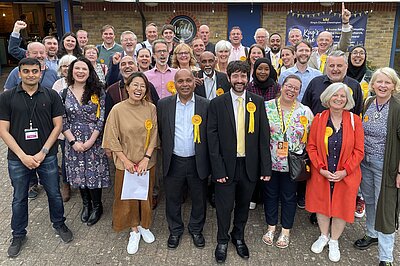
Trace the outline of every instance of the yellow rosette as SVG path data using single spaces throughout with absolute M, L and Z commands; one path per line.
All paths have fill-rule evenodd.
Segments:
M 249 126 L 248 133 L 254 133 L 254 114 L 256 110 L 256 105 L 252 102 L 248 102 L 246 106 L 247 111 L 250 113 L 249 122 Z
M 367 82 L 363 81 L 360 85 L 363 93 L 363 97 L 364 101 L 368 96 L 369 92 L 369 86 Z
M 98 96 L 95 94 L 94 93 L 91 97 L 91 101 L 95 104 L 97 105 L 96 119 L 97 118 L 101 117 L 100 116 L 100 104 Z
M 216 95 L 219 96 L 223 94 L 224 94 L 224 90 L 222 88 L 218 88 L 216 91 Z
M 173 95 L 177 94 L 176 93 L 176 89 L 175 86 L 174 81 L 168 81 L 166 87 L 167 85 L 167 91 L 171 93 Z
M 353 95 L 353 91 L 348 85 L 347 87 L 351 95 Z
M 364 122 L 368 122 L 369 121 L 369 117 L 370 116 L 366 115 L 364 117 Z
M 308 134 L 307 129 L 308 122 L 309 122 L 306 116 L 300 116 L 300 122 L 303 126 L 304 128 L 304 132 L 303 136 L 301 140 L 304 144 L 305 143 L 307 142 L 307 138 Z
M 100 59 L 99 62 L 102 64 L 104 64 L 105 60 L 104 62 L 104 59 Z
M 323 55 L 322 54 L 320 58 L 321 62 L 320 69 L 319 69 L 322 74 L 324 71 L 325 66 L 327 58 L 327 56 L 328 55 L 324 54 Z
M 329 155 L 328 152 L 328 141 L 329 137 L 333 134 L 333 129 L 330 127 L 326 127 L 324 141 L 326 150 L 327 156 Z
M 281 57 L 278 61 L 278 65 L 281 66 L 282 66 L 283 62 L 282 58 Z
M 151 129 L 153 128 L 153 124 L 151 120 L 150 119 L 146 119 L 144 124 L 147 131 L 145 146 L 145 150 L 147 150 L 149 144 L 150 138 Z
M 192 123 L 194 126 L 194 142 L 196 143 L 200 143 L 200 129 L 199 127 L 202 122 L 202 120 L 201 116 L 196 114 L 192 118 Z
M 244 56 L 242 56 L 238 59 L 240 59 L 240 61 L 246 61 L 248 59 Z

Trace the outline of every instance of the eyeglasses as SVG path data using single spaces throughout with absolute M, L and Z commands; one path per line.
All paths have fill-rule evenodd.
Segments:
M 189 52 L 180 52 L 178 53 L 177 54 L 177 55 L 182 56 L 188 56 L 189 54 Z
M 160 54 L 164 53 L 168 53 L 168 51 L 166 50 L 157 50 L 159 51 L 155 51 L 155 53 Z
M 356 51 L 350 53 L 353 55 L 355 55 L 364 56 L 366 53 L 362 51 L 360 52 L 354 52 Z
M 298 87 L 296 87 L 290 84 L 284 84 L 283 86 L 290 90 L 292 90 L 296 92 L 300 91 L 300 88 Z

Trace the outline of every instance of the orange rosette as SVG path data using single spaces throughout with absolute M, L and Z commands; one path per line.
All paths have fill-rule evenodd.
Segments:
M 216 95 L 218 96 L 222 96 L 220 95 L 224 94 L 224 90 L 222 88 L 218 88 L 216 91 Z

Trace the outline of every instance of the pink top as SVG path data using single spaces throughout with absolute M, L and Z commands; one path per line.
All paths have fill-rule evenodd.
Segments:
M 154 86 L 158 94 L 160 99 L 173 95 L 171 93 L 167 91 L 167 83 L 170 81 L 174 81 L 174 77 L 176 73 L 178 70 L 173 68 L 167 67 L 166 71 L 164 73 L 160 71 L 155 67 L 154 68 L 145 72 L 144 73 L 148 79 Z

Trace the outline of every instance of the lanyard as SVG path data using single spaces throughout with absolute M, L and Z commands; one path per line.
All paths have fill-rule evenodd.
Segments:
M 216 84 L 216 77 L 215 75 L 215 79 L 214 79 L 211 87 L 209 91 L 209 94 L 207 95 L 207 99 L 211 100 L 210 97 L 211 96 L 213 91 Z M 206 80 L 205 78 L 204 83 L 205 86 L 206 84 L 205 80 Z M 208 85 L 210 83 L 208 82 L 207 82 Z M 205 87 L 207 90 L 206 86 Z M 210 79 L 212 79 L 211 77 Z M 206 92 L 207 94 L 207 91 Z
M 280 125 L 282 133 L 285 134 L 289 127 L 289 123 L 291 118 L 293 115 L 295 108 L 296 104 L 296 100 L 292 105 L 291 110 L 288 117 L 286 124 L 286 127 L 284 121 L 284 116 L 283 111 L 282 111 L 280 102 L 281 98 L 279 96 L 279 98 L 277 101 L 277 105 L 280 121 Z
M 35 100 L 35 102 L 33 106 L 32 111 L 29 107 L 26 101 L 26 99 L 27 98 L 23 97 L 25 105 L 26 105 L 27 110 L 29 119 L 29 125 L 31 130 L 32 128 L 32 120 L 37 104 L 37 100 Z M 34 99 L 31 97 L 34 95 L 30 96 L 30 98 Z

